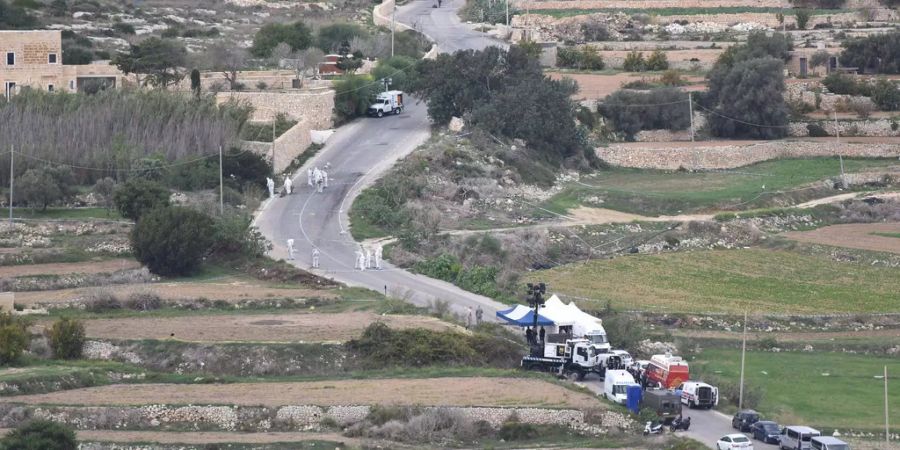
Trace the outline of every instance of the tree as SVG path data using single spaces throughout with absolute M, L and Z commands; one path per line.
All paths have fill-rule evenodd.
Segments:
M 521 41 L 516 44 L 525 54 L 534 59 L 539 60 L 543 53 L 543 49 L 541 45 L 535 41 L 526 39 Z
M 339 50 L 346 42 L 347 46 L 354 38 L 363 36 L 366 34 L 364 29 L 358 25 L 350 23 L 334 23 L 320 28 L 317 34 L 317 47 L 327 53 L 332 53 Z
M 74 180 L 71 170 L 66 166 L 59 166 L 55 167 L 45 167 L 30 169 L 17 181 L 15 193 L 18 200 L 27 203 L 30 207 L 41 206 L 44 211 L 50 204 L 70 198 L 74 193 Z
M 812 54 L 809 61 L 811 68 L 821 67 L 825 67 L 828 63 L 831 56 L 827 51 L 823 50 L 819 50 Z
M 310 46 L 313 40 L 311 31 L 303 22 L 299 21 L 290 24 L 268 24 L 262 27 L 255 35 L 250 51 L 253 56 L 264 58 L 270 57 L 273 49 L 280 43 L 285 43 L 289 45 L 292 51 L 304 50 Z
M 655 71 L 663 71 L 669 69 L 669 63 L 666 54 L 660 50 L 655 50 L 647 59 L 645 65 L 646 70 Z
M 46 332 L 50 348 L 52 349 L 55 358 L 60 359 L 80 359 L 85 340 L 85 329 L 83 324 L 77 320 L 64 317 L 55 322 Z
M 808 9 L 803 8 L 795 10 L 795 17 L 798 29 L 805 30 L 811 17 L 811 11 Z
M 86 65 L 92 63 L 95 56 L 93 51 L 79 46 L 69 45 L 63 45 L 62 52 L 63 65 Z
M 371 77 L 365 75 L 345 74 L 335 81 L 334 86 L 336 91 L 335 98 L 335 111 L 340 121 L 345 121 L 365 114 L 372 101 L 375 96 L 380 91 L 381 87 L 378 83 L 374 83 Z
M 191 72 L 190 76 L 191 86 L 191 90 L 195 97 L 199 98 L 201 93 L 201 75 L 199 70 L 195 68 Z
M 238 75 L 240 71 L 246 67 L 249 56 L 246 50 L 231 42 L 224 42 L 220 41 L 212 45 L 208 50 L 208 54 L 211 62 L 210 69 L 221 72 L 228 82 L 231 90 L 235 90 L 238 82 Z
M 250 183 L 259 185 L 263 185 L 267 176 L 271 175 L 272 169 L 268 161 L 268 159 L 256 153 L 244 151 L 239 148 L 232 147 L 224 154 L 223 163 L 223 175 L 229 180 L 233 180 L 243 183 Z
M 179 41 L 151 37 L 139 43 L 131 45 L 128 53 L 117 53 L 111 62 L 126 74 L 138 74 L 146 77 L 142 84 L 166 88 L 171 84 L 177 83 L 184 75 L 180 70 L 186 63 L 187 50 Z
M 93 192 L 99 199 L 99 203 L 102 204 L 108 212 L 114 205 L 113 195 L 115 190 L 115 182 L 110 176 L 97 180 L 93 188 Z
M 325 56 L 324 52 L 317 48 L 309 48 L 298 52 L 296 52 L 291 56 L 290 63 L 291 68 L 295 71 L 295 77 L 299 80 L 301 85 L 305 79 L 306 75 L 311 72 L 314 77 L 318 72 L 319 63 L 323 61 Z
M 845 49 L 841 54 L 839 58 L 841 65 L 847 67 L 857 67 L 861 69 L 884 74 L 895 74 L 900 73 L 900 30 L 887 33 L 870 35 L 864 38 L 848 40 L 843 43 Z
M 5 365 L 16 361 L 28 346 L 30 341 L 30 335 L 27 330 L 28 324 L 26 321 L 8 312 L 0 312 L 0 365 Z
M 733 137 L 759 139 L 771 139 L 783 137 L 787 134 L 788 109 L 783 96 L 785 86 L 783 76 L 784 63 L 780 60 L 769 57 L 751 59 L 737 63 L 721 81 L 719 95 L 714 107 L 714 112 L 708 116 L 710 129 L 714 135 L 724 137 Z
M 214 228 L 212 219 L 204 214 L 184 207 L 162 207 L 151 210 L 140 217 L 131 234 L 131 243 L 134 250 L 136 259 L 148 267 L 151 272 L 165 276 L 186 275 L 198 267 L 204 254 L 209 251 L 213 243 Z
M 586 42 L 597 42 L 610 40 L 610 34 L 606 25 L 599 21 L 589 21 L 581 25 L 581 30 Z
M 159 183 L 143 179 L 132 179 L 120 186 L 115 190 L 113 198 L 116 206 L 122 216 L 137 221 L 146 212 L 155 208 L 168 206 L 169 202 L 169 192 Z
M 403 56 L 394 56 L 396 57 L 381 60 L 372 71 L 372 76 L 376 81 L 387 78 L 392 79 L 391 88 L 403 91 L 409 91 L 415 84 L 415 79 L 416 73 L 415 69 L 417 61 L 409 57 Z
M 645 70 L 645 61 L 642 53 L 636 51 L 632 51 L 628 54 L 627 54 L 623 64 L 623 70 L 631 72 L 639 72 Z
M 14 2 L 11 6 L 4 0 L 0 0 L 0 30 L 9 29 L 26 29 L 35 28 L 38 24 L 37 19 L 33 16 L 27 13 L 23 7 L 19 6 Z
M 78 446 L 75 433 L 72 429 L 56 422 L 45 420 L 34 420 L 10 432 L 0 440 L 0 448 L 12 450 L 76 450 Z
M 619 90 L 606 97 L 599 107 L 600 113 L 612 122 L 613 127 L 631 137 L 639 131 L 657 129 L 683 130 L 688 128 L 690 124 L 690 118 L 686 94 L 676 88 L 662 88 L 644 92 L 638 92 L 630 90 Z
M 873 102 L 883 111 L 896 111 L 900 110 L 900 86 L 895 82 L 885 79 L 878 79 L 872 89 L 872 93 L 871 97 Z

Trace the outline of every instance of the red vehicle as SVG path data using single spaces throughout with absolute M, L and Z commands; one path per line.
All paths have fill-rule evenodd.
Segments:
M 650 362 L 647 366 L 646 371 L 647 378 L 650 383 L 655 383 L 666 389 L 674 389 L 689 379 L 689 372 L 688 363 L 678 356 L 674 356 L 670 354 L 652 356 Z

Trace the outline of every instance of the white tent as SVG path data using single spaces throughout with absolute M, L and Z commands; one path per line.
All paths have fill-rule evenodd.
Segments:
M 558 332 L 560 326 L 572 326 L 572 335 L 580 337 L 592 334 L 605 334 L 601 319 L 584 312 L 572 302 L 565 304 L 555 294 L 545 301 L 545 305 L 540 311 L 541 316 L 547 317 L 555 323 L 556 327 L 553 331 Z
M 545 301 L 544 306 L 540 308 L 540 315 L 546 317 L 554 322 L 554 328 L 550 331 L 554 333 L 558 333 L 560 327 L 571 326 L 574 328 L 575 323 L 575 319 L 572 315 L 570 309 L 555 295 L 553 295 Z

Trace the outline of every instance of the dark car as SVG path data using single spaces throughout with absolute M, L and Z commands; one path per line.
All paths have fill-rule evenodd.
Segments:
M 750 430 L 749 430 L 753 438 L 769 444 L 778 444 L 780 441 L 780 434 L 781 430 L 777 423 L 770 421 L 757 421 L 751 425 Z
M 753 410 L 743 410 L 736 413 L 735 414 L 732 419 L 732 427 L 742 432 L 749 431 L 752 425 L 760 420 L 759 413 Z

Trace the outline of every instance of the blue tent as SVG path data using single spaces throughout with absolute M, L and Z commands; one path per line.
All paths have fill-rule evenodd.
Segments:
M 534 309 L 522 305 L 516 305 L 515 307 L 505 310 L 497 311 L 496 316 L 511 324 L 522 327 L 526 327 L 534 325 Z M 537 326 L 551 326 L 555 323 L 542 315 L 538 314 Z

